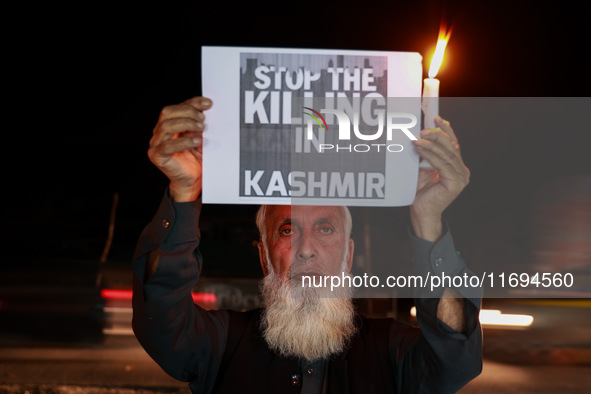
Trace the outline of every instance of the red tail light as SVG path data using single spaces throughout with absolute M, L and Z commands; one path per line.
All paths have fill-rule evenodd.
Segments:
M 101 297 L 105 299 L 127 300 L 131 300 L 133 294 L 132 290 L 110 289 L 101 289 Z M 212 293 L 201 293 L 193 292 L 192 295 L 193 301 L 196 303 L 217 303 L 217 296 Z

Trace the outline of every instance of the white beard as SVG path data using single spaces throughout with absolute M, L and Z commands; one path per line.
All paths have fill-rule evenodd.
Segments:
M 354 323 L 355 310 L 350 297 L 351 293 L 349 289 L 342 289 L 338 297 L 330 289 L 302 288 L 300 282 L 293 283 L 289 280 L 283 280 L 274 273 L 271 269 L 269 274 L 262 280 L 261 287 L 264 309 L 261 319 L 263 335 L 269 347 L 283 356 L 289 356 L 312 361 L 320 359 L 325 359 L 344 350 L 357 330 Z

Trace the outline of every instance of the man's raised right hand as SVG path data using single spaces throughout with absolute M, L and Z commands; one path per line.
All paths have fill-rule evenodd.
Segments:
M 202 152 L 204 124 L 205 117 L 203 112 L 212 106 L 212 100 L 202 97 L 195 97 L 177 105 L 166 106 L 162 109 L 158 122 L 153 131 L 148 155 L 152 163 L 162 171 L 170 179 L 170 195 L 173 201 L 178 202 L 194 201 L 200 196 L 202 185 Z

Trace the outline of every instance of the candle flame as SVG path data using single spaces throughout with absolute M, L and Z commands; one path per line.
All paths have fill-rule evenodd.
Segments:
M 435 52 L 432 58 L 430 68 L 428 74 L 430 79 L 435 77 L 439 70 L 443 60 L 445 49 L 451 35 L 452 29 L 447 29 L 446 25 L 442 23 L 440 27 L 437 44 L 436 47 Z

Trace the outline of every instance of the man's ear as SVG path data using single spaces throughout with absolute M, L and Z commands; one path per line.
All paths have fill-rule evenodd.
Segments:
M 264 245 L 262 241 L 258 241 L 257 247 L 259 252 L 259 257 L 261 266 L 263 273 L 264 276 L 267 276 L 268 272 L 267 266 L 268 268 L 266 257 L 266 251 Z
M 347 272 L 350 273 L 351 271 L 353 259 L 354 251 L 354 240 L 351 238 L 349 238 L 348 243 L 348 247 L 347 266 Z

